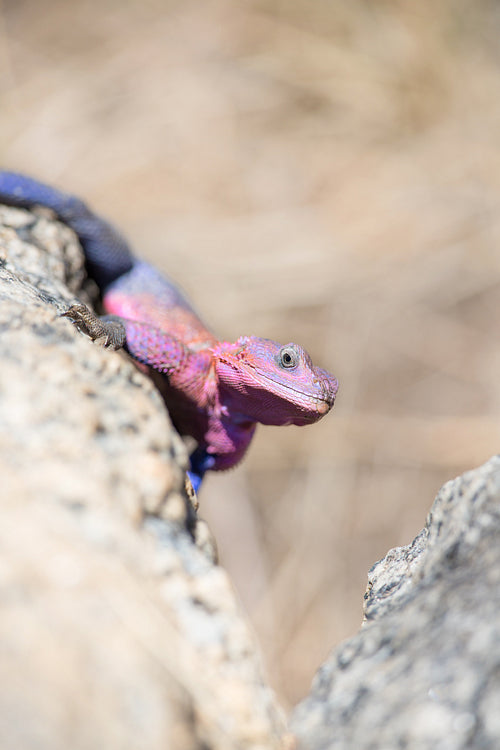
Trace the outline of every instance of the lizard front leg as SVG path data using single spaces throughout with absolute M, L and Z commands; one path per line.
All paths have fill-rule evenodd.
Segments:
M 175 409 L 176 399 L 172 400 L 166 397 L 164 385 L 170 380 L 177 384 L 183 393 L 193 389 L 192 399 L 201 392 L 211 360 L 208 352 L 192 352 L 174 336 L 147 324 L 110 315 L 100 316 L 83 304 L 75 304 L 62 315 L 71 319 L 75 325 L 93 340 L 103 340 L 104 345 L 114 349 L 125 348 L 138 363 L 161 373 L 160 382 L 153 378 L 165 399 L 167 407 Z M 204 474 L 215 466 L 215 458 L 207 453 L 205 448 L 199 447 L 190 455 L 191 465 L 188 474 L 195 492 L 199 490 Z M 181 434 L 192 434 L 193 430 L 183 425 L 182 421 L 174 420 Z M 168 379 L 162 382 L 163 377 Z
M 215 458 L 207 453 L 206 449 L 198 447 L 190 454 L 190 469 L 187 473 L 195 492 L 198 493 L 200 487 L 203 479 L 206 472 L 214 467 L 215 463 Z
M 98 340 L 103 340 L 104 346 L 116 350 L 125 346 L 126 340 L 126 330 L 124 324 L 118 317 L 112 316 L 99 316 L 84 304 L 74 304 L 60 317 L 67 317 L 71 319 L 76 326 L 90 337 L 93 341 Z

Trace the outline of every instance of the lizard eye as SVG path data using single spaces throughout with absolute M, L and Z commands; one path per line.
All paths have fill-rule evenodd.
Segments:
M 296 351 L 293 347 L 285 346 L 280 350 L 279 357 L 279 362 L 282 367 L 290 369 L 291 368 L 295 368 L 298 364 L 299 359 Z

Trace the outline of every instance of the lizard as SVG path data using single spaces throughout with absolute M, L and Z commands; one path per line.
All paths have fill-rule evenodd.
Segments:
M 12 206 L 30 208 L 39 205 L 51 209 L 60 220 L 74 230 L 83 249 L 89 275 L 98 285 L 106 315 L 100 317 L 84 304 L 73 304 L 64 314 L 93 340 L 103 339 L 104 344 L 114 349 L 124 348 L 139 365 L 149 373 L 162 395 L 174 425 L 181 435 L 193 436 L 198 446 L 191 455 L 189 477 L 197 492 L 205 472 L 229 469 L 239 463 L 248 449 L 258 423 L 266 425 L 306 425 L 317 421 L 331 410 L 339 387 L 337 379 L 327 371 L 314 365 L 305 349 L 294 343 L 283 345 L 268 339 L 242 335 L 233 343 L 220 340 L 207 328 L 178 287 L 152 265 L 136 257 L 125 239 L 109 222 L 93 213 L 81 199 L 24 175 L 8 171 L 0 171 L 0 202 Z

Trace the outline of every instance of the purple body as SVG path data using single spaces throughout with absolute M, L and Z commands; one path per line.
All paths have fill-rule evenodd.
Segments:
M 306 351 L 294 343 L 283 346 L 270 340 L 253 337 L 241 337 L 234 343 L 219 341 L 203 324 L 176 286 L 150 265 L 135 258 L 124 239 L 106 222 L 95 215 L 78 199 L 24 176 L 8 172 L 0 172 L 0 202 L 21 206 L 41 204 L 50 208 L 77 233 L 84 249 L 90 273 L 100 286 L 106 311 L 122 318 L 126 331 L 126 347 L 133 357 L 147 367 L 163 395 L 174 423 L 180 433 L 193 436 L 198 444 L 197 459 L 200 476 L 206 468 L 221 470 L 232 467 L 241 460 L 251 440 L 257 423 L 272 425 L 303 425 L 316 422 L 332 408 L 338 388 L 337 380 L 329 373 L 313 365 Z

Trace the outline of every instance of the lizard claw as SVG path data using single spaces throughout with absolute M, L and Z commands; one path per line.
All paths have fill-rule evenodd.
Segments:
M 61 314 L 61 317 L 69 317 L 79 330 L 80 330 L 88 335 L 93 341 L 97 340 L 101 341 L 105 347 L 110 347 L 115 350 L 122 348 L 126 340 L 126 335 L 125 328 L 120 319 L 112 316 L 106 316 L 100 317 L 92 310 L 85 305 L 81 304 L 74 304 L 68 310 Z

